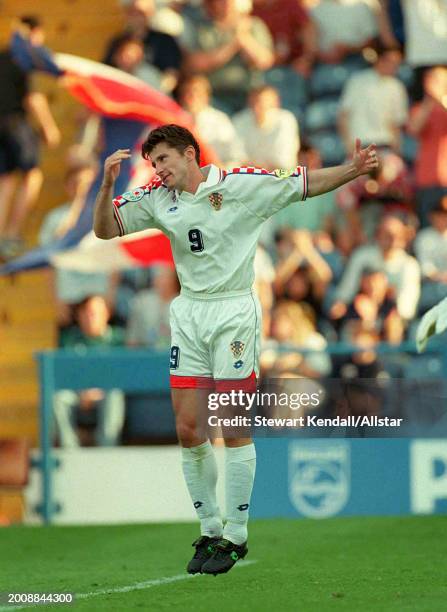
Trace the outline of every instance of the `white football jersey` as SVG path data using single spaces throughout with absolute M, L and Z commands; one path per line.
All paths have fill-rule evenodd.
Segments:
M 299 166 L 292 171 L 277 170 L 270 172 L 261 168 L 243 167 L 227 172 L 212 165 L 202 168 L 206 181 L 200 183 L 195 194 L 168 189 L 157 176 L 147 185 L 127 192 L 113 200 L 114 212 L 122 235 L 150 228 L 158 228 L 169 237 L 181 286 L 188 291 L 212 294 L 248 290 L 252 287 L 254 279 L 254 258 L 262 224 L 275 213 L 290 204 L 305 200 L 307 192 L 307 179 L 306 168 Z

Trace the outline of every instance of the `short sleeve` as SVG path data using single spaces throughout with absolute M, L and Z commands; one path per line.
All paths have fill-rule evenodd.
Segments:
M 227 188 L 233 192 L 234 196 L 254 214 L 265 220 L 280 210 L 291 204 L 305 200 L 307 196 L 307 169 L 302 165 L 290 170 L 278 169 L 271 172 L 261 168 L 250 167 L 236 168 L 227 173 L 224 180 L 227 184 Z
M 113 199 L 114 215 L 119 227 L 121 236 L 151 228 L 162 229 L 156 220 L 155 215 L 155 200 L 157 189 L 164 189 L 160 179 L 157 177 L 147 185 L 133 189 Z

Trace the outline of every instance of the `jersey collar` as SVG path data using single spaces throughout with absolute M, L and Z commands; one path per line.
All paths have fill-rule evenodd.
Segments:
M 195 194 L 191 194 L 187 192 L 180 192 L 174 189 L 175 199 L 186 196 L 193 198 L 199 195 L 202 189 L 210 188 L 219 183 L 222 179 L 223 174 L 222 170 L 213 164 L 206 165 L 208 166 L 201 167 L 201 173 L 205 176 L 206 180 L 200 183 L 197 190 Z
M 222 177 L 222 172 L 216 165 L 211 164 L 201 168 L 201 173 L 207 178 L 204 182 L 200 184 L 197 191 L 199 191 L 204 188 L 208 187 L 212 187 L 218 183 L 219 183 Z

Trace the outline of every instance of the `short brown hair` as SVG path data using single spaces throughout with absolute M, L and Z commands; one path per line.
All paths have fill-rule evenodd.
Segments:
M 200 163 L 200 148 L 198 142 L 189 130 L 176 124 L 168 124 L 152 130 L 149 134 L 142 146 L 142 155 L 144 159 L 149 159 L 152 150 L 159 144 L 163 142 L 175 149 L 180 153 L 183 153 L 186 147 L 193 146 L 195 150 L 195 157 L 198 164 Z

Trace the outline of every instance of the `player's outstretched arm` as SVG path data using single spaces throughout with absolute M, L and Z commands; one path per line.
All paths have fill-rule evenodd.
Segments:
M 339 166 L 309 171 L 308 174 L 308 197 L 319 195 L 335 189 L 340 186 L 354 179 L 363 174 L 367 174 L 372 171 L 378 168 L 379 163 L 376 150 L 376 146 L 372 144 L 362 150 L 360 140 L 356 138 L 355 151 L 350 163 Z
M 112 203 L 115 182 L 119 175 L 121 162 L 131 157 L 129 148 L 122 150 L 118 150 L 110 156 L 106 158 L 104 165 L 104 172 L 103 181 L 95 201 L 94 218 L 94 231 L 97 237 L 103 239 L 109 239 L 120 235 L 120 231 L 118 223 L 115 218 Z

